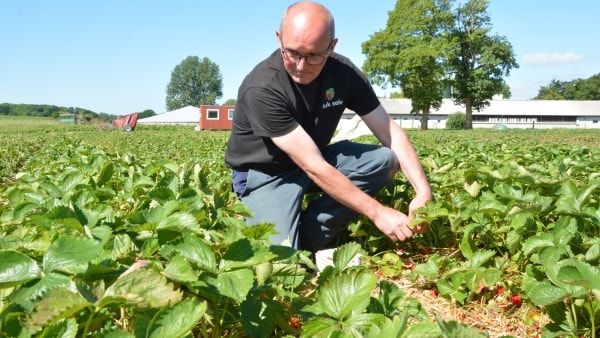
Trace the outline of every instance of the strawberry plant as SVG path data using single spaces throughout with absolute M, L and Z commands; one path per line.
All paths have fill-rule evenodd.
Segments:
M 229 171 L 222 162 L 228 133 L 198 133 L 175 127 L 144 127 L 133 133 L 103 133 L 81 126 L 62 133 L 49 129 L 19 135 L 0 133 L 5 155 L 0 162 L 0 336 L 140 336 L 205 337 L 228 336 L 256 337 L 325 336 L 486 336 L 483 332 L 456 321 L 430 317 L 419 302 L 396 285 L 396 279 L 409 278 L 461 306 L 477 304 L 507 312 L 530 308 L 538 314 L 527 321 L 533 335 L 595 337 L 600 317 L 597 280 L 600 255 L 599 157 L 597 133 L 556 131 L 511 131 L 507 133 L 439 131 L 410 133 L 432 185 L 435 199 L 419 211 L 415 223 L 428 222 L 430 230 L 405 242 L 391 243 L 365 218 L 358 218 L 340 238 L 332 265 L 314 276 L 315 266 L 308 253 L 269 243 L 273 224 L 246 225 L 242 218 L 251 214 L 230 191 Z M 377 197 L 381 203 L 406 212 L 413 191 L 400 173 Z M 363 265 L 348 267 L 348 263 L 359 252 L 363 257 Z M 367 136 L 362 141 L 377 142 Z
M 430 178 L 435 199 L 421 210 L 415 223 L 430 223 L 430 232 L 420 237 L 421 247 L 438 248 L 455 247 L 461 255 L 451 257 L 434 254 L 414 268 L 413 279 L 422 278 L 438 290 L 439 294 L 464 305 L 476 299 L 480 302 L 493 301 L 494 295 L 485 291 L 502 281 L 508 281 L 514 296 L 502 302 L 517 308 L 528 301 L 534 306 L 548 307 L 552 322 L 541 330 L 546 333 L 594 334 L 599 313 L 595 294 L 582 288 L 579 284 L 592 285 L 591 279 L 598 263 L 599 202 L 597 197 L 599 162 L 591 159 L 599 153 L 587 146 L 557 145 L 550 147 L 520 139 L 518 143 L 502 139 L 477 143 L 454 143 L 457 139 L 433 141 L 434 147 L 417 142 L 423 164 Z M 565 273 L 559 275 L 558 267 L 562 264 L 570 265 L 565 270 L 580 276 L 581 280 L 565 282 Z M 563 227 L 564 217 L 572 217 L 572 229 Z M 585 262 L 574 267 L 571 261 L 576 259 Z M 562 307 L 569 298 L 570 309 L 566 310 Z M 569 258 L 569 263 L 560 260 Z M 518 136 L 516 131 L 511 137 Z M 571 315 L 563 316 L 566 311 Z
M 316 268 L 307 253 L 271 244 L 268 238 L 275 228 L 271 223 L 248 227 L 241 219 L 250 212 L 231 194 L 225 166 L 216 163 L 212 155 L 197 155 L 203 162 L 179 162 L 163 157 L 156 159 L 125 151 L 113 153 L 80 142 L 70 137 L 58 137 L 41 148 L 43 156 L 33 157 L 16 176 L 14 183 L 3 189 L 2 194 L 6 201 L 1 208 L 2 236 L 0 243 L 0 289 L 2 293 L 0 312 L 0 331 L 9 336 L 49 336 L 63 331 L 68 336 L 107 336 L 118 335 L 183 337 L 191 335 L 209 337 L 226 335 L 259 337 L 310 334 L 326 319 L 341 322 L 332 333 L 387 331 L 387 322 L 396 323 L 393 332 L 405 332 L 408 318 L 426 319 L 417 302 L 397 295 L 391 300 L 387 293 L 395 294 L 399 291 L 390 284 L 384 287 L 379 299 L 370 297 L 380 282 L 366 267 L 346 268 L 349 259 L 362 249 L 356 244 L 339 249 L 334 257 L 335 266 L 320 274 L 316 290 L 307 268 Z

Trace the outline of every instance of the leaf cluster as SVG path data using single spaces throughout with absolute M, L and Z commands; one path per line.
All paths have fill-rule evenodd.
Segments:
M 197 133 L 175 128 L 149 129 L 134 133 L 78 133 L 45 135 L 45 142 L 35 147 L 25 143 L 21 150 L 32 152 L 12 181 L 1 189 L 0 226 L 0 332 L 6 336 L 123 337 L 154 336 L 158 337 L 277 336 L 411 336 L 430 333 L 440 336 L 442 330 L 464 330 L 465 326 L 431 322 L 417 301 L 407 296 L 394 283 L 380 282 L 367 266 L 348 267 L 348 262 L 363 249 L 357 243 L 350 243 L 338 249 L 334 255 L 334 265 L 322 271 L 316 280 L 312 272 L 316 268 L 308 253 L 269 243 L 274 229 L 272 224 L 245 225 L 243 218 L 252 216 L 229 189 L 228 169 L 221 163 L 227 134 L 215 133 L 197 138 Z M 420 323 L 409 327 L 411 320 Z
M 553 320 L 543 328 L 547 335 L 592 335 L 598 322 L 599 206 L 598 135 L 581 131 L 443 131 L 410 133 L 431 183 L 436 198 L 419 212 L 417 222 L 428 222 L 430 231 L 402 244 L 389 242 L 368 220 L 360 219 L 350 225 L 345 243 L 333 255 L 333 264 L 314 277 L 315 266 L 307 253 L 271 244 L 272 223 L 248 227 L 242 219 L 251 215 L 229 190 L 229 172 L 222 162 L 228 133 L 200 133 L 176 127 L 145 127 L 134 133 L 102 133 L 76 128 L 67 134 L 42 131 L 24 133 L 22 138 L 3 137 L 12 154 L 22 154 L 0 189 L 0 332 L 9 336 L 198 336 L 434 336 L 485 336 L 457 322 L 429 321 L 420 304 L 389 280 L 401 275 L 421 280 L 459 305 L 492 303 L 493 289 L 504 289 L 543 311 Z M 400 173 L 391 184 L 376 196 L 383 203 L 406 212 L 413 191 Z M 364 257 L 362 266 L 347 266 L 357 253 Z M 403 267 L 412 261 L 416 263 L 411 273 Z
M 527 131 L 514 131 L 509 135 L 487 131 L 486 139 L 478 139 L 478 134 L 470 133 L 461 138 L 458 131 L 413 135 L 434 193 L 434 200 L 421 210 L 415 223 L 424 222 L 430 224 L 430 231 L 422 236 L 420 246 L 429 248 L 433 254 L 414 268 L 413 278 L 422 277 L 441 295 L 463 306 L 474 301 L 493 304 L 496 296 L 495 289 L 502 288 L 547 312 L 552 322 L 544 327 L 544 332 L 556 335 L 570 334 L 579 335 L 594 332 L 600 317 L 597 280 L 600 257 L 598 238 L 600 234 L 599 163 L 600 154 L 595 146 L 589 146 L 592 138 L 579 145 L 562 144 L 559 140 L 543 145 L 550 132 L 531 133 Z M 410 200 L 405 191 L 397 188 L 379 196 L 384 203 L 401 200 Z M 380 238 L 366 237 L 363 232 L 356 232 L 372 247 L 384 248 Z M 403 177 L 397 177 L 396 187 L 406 184 Z M 558 138 L 567 132 L 552 131 Z M 399 209 L 408 210 L 405 202 Z M 456 255 L 438 254 L 452 252 Z

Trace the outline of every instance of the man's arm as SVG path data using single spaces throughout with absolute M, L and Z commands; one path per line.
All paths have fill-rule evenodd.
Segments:
M 392 240 L 404 240 L 412 236 L 413 232 L 407 226 L 408 216 L 392 208 L 384 206 L 354 185 L 350 180 L 324 159 L 320 151 L 313 141 L 300 125 L 292 131 L 285 135 L 272 138 L 273 142 L 289 156 L 309 177 L 317 185 L 328 195 L 347 207 L 371 219 L 378 228 Z
M 361 116 L 364 122 L 383 145 L 390 148 L 395 154 L 400 164 L 400 169 L 416 191 L 416 195 L 409 205 L 409 220 L 414 218 L 413 212 L 418 208 L 424 206 L 427 201 L 431 200 L 432 196 L 431 189 L 425 173 L 414 148 L 403 129 L 389 117 L 389 116 L 381 104 L 377 108 L 367 115 Z M 416 227 L 416 232 L 424 232 L 428 229 L 425 225 L 420 225 Z

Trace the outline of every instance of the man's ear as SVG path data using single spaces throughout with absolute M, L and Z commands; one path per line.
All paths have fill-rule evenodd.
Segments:
M 329 50 L 332 54 L 333 52 L 335 47 L 338 41 L 337 37 L 336 39 L 335 37 L 331 42 L 330 48 Z

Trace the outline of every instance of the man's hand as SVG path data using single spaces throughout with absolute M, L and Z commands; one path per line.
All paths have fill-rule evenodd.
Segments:
M 417 195 L 410 203 L 409 208 L 408 221 L 397 224 L 405 224 L 414 219 L 414 211 L 423 206 L 432 198 L 431 189 L 424 171 L 415 150 L 406 134 L 398 124 L 389 117 L 383 106 L 379 105 L 375 110 L 368 114 L 361 116 L 363 120 L 382 144 L 390 148 L 395 153 L 400 165 L 401 170 L 417 193 Z M 425 233 L 428 229 L 428 224 L 420 224 L 409 228 L 413 233 Z M 382 224 L 388 221 L 381 221 Z
M 409 213 L 408 217 L 410 223 L 415 217 L 415 211 L 420 208 L 425 206 L 428 201 L 431 200 L 431 196 L 425 195 L 418 195 L 409 203 Z M 415 233 L 424 233 L 428 231 L 429 224 L 425 223 L 421 223 L 416 225 L 411 226 L 411 230 Z
M 381 206 L 380 210 L 377 211 L 376 215 L 372 220 L 377 227 L 381 231 L 393 241 L 403 241 L 413 236 L 413 232 L 408 225 L 409 217 L 405 214 L 399 211 L 389 207 Z

